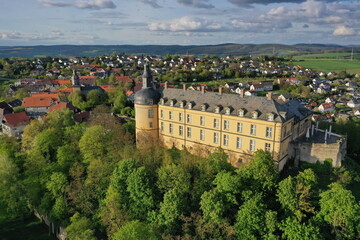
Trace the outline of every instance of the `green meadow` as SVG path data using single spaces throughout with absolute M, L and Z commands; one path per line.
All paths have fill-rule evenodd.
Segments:
M 337 72 L 342 71 L 346 71 L 349 73 L 355 74 L 360 72 L 360 53 L 353 53 L 353 60 L 350 59 L 350 53 L 344 52 L 339 53 L 332 53 L 312 54 L 296 56 L 293 57 L 293 64 L 300 65 L 306 68 L 312 68 L 313 70 L 320 71 L 328 72 L 333 71 Z

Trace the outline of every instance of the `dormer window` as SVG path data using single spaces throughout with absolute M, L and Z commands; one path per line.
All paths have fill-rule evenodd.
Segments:
M 188 109 L 192 109 L 193 104 L 191 102 L 187 104 Z
M 180 108 L 184 108 L 184 101 L 180 101 Z
M 274 121 L 274 114 L 270 113 L 269 115 L 268 113 L 267 120 L 270 121 Z
M 252 117 L 253 119 L 257 119 L 258 117 L 258 112 L 257 111 L 253 111 L 252 113 Z
M 230 107 L 227 107 L 225 110 L 225 114 L 228 115 L 230 115 L 231 110 Z
M 153 99 L 149 99 L 148 101 L 149 105 L 153 105 Z
M 244 109 L 240 109 L 239 111 L 238 109 L 238 115 L 239 117 L 243 117 L 244 115 L 244 111 L 245 113 Z
M 170 102 L 170 106 L 174 106 L 174 100 L 171 100 Z
M 206 104 L 202 104 L 204 105 L 201 105 L 201 111 L 206 111 Z
M 160 102 L 162 106 L 163 104 L 164 106 L 165 101 L 166 100 L 162 98 Z
M 216 106 L 215 109 L 215 113 L 220 113 L 220 106 Z

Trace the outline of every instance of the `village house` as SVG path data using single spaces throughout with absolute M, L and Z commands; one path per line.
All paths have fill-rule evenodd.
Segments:
M 320 103 L 319 110 L 319 111 L 324 112 L 329 112 L 335 110 L 335 107 L 333 103 L 322 103 L 321 105 Z
M 14 137 L 20 138 L 23 132 L 25 127 L 30 123 L 30 119 L 26 114 L 25 112 L 21 112 L 17 113 L 12 113 L 4 115 L 2 122 L 1 122 L 3 134 Z
M 352 108 L 359 108 L 360 106 L 360 99 L 351 99 L 351 100 L 347 102 L 347 106 L 351 107 Z

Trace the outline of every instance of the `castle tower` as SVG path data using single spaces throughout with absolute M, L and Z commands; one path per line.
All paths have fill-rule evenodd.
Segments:
M 80 91 L 81 91 L 80 80 L 78 75 L 77 74 L 75 69 L 73 69 L 72 84 L 72 88 L 73 92 Z
M 146 63 L 144 66 L 144 71 L 142 77 L 143 81 L 143 85 L 142 89 L 135 94 L 135 98 L 134 102 L 135 106 L 136 136 L 137 146 L 141 148 L 154 144 L 158 144 L 159 134 L 158 109 L 158 103 L 161 97 L 160 92 L 153 88 L 152 75 L 151 71 L 148 65 Z

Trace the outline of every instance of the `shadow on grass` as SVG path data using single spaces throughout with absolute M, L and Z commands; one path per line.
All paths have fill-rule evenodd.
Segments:
M 43 223 L 41 223 L 35 216 L 31 216 L 24 219 L 13 219 L 9 220 L 1 219 L 0 224 L 0 239 L 3 240 L 58 240 L 54 236 L 50 236 L 48 227 Z

